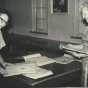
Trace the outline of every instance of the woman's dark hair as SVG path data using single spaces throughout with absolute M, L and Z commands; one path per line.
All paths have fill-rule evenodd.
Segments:
M 8 56 L 7 53 L 8 55 L 8 51 L 10 43 L 9 30 L 11 27 L 11 17 L 9 11 L 5 9 L 0 9 L 0 13 L 3 13 L 8 15 L 8 21 L 5 27 L 2 28 L 1 31 L 6 44 L 6 46 L 2 48 L 1 53 L 1 54 L 4 58 Z
M 8 21 L 5 27 L 10 26 L 10 23 L 11 19 L 10 21 L 11 17 L 9 11 L 8 11 L 4 9 L 0 9 L 0 13 L 2 14 L 3 13 L 8 15 Z
M 8 15 L 8 23 L 7 21 L 6 26 L 1 29 L 4 39 L 8 38 L 7 37 L 8 31 L 10 28 L 10 15 L 8 11 L 4 9 L 0 9 L 0 11 L 1 15 L 3 13 Z

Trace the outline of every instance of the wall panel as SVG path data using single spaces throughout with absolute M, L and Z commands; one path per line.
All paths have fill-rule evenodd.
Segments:
M 31 20 L 32 13 L 31 15 L 31 0 L 5 0 L 5 8 L 8 10 L 12 17 L 12 21 L 14 29 L 13 27 L 12 31 L 21 31 L 25 30 L 26 32 L 26 29 L 31 29 L 31 24 L 32 20 L 31 22 L 32 18 Z

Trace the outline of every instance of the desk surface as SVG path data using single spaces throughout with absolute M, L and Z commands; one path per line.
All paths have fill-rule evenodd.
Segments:
M 73 62 L 66 65 L 64 65 L 56 63 L 51 64 L 41 67 L 43 68 L 51 70 L 55 73 L 51 76 L 46 77 L 34 80 L 34 79 L 29 78 L 22 75 L 15 76 L 16 78 L 20 80 L 24 83 L 30 86 L 34 86 L 39 85 L 45 82 L 46 83 L 50 81 L 51 83 L 51 79 L 53 81 L 55 81 L 55 79 L 62 77 L 66 75 L 68 75 L 75 72 L 80 70 L 81 69 L 81 65 L 79 64 L 82 64 L 76 61 Z M 71 81 L 72 78 L 68 76 L 67 80 L 68 79 L 70 79 Z M 65 80 L 64 78 L 65 82 L 67 82 L 66 79 Z M 61 78 L 61 80 L 62 80 L 62 79 Z M 54 84 L 53 83 L 53 85 L 54 85 Z

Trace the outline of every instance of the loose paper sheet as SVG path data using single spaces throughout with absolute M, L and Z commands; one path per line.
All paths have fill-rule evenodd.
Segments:
M 36 71 L 36 69 L 40 68 L 34 65 L 34 64 L 20 63 L 18 64 L 16 64 L 8 65 L 5 70 L 5 73 L 3 74 L 5 77 L 10 76 L 22 74 L 27 73 L 35 73 Z
M 52 71 L 41 68 L 36 69 L 36 72 L 34 73 L 22 74 L 25 76 L 33 79 L 37 79 L 45 77 L 46 77 L 54 74 L 53 73 Z

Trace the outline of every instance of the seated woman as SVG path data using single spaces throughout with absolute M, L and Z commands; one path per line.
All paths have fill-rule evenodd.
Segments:
M 5 13 L 0 13 L 0 49 L 1 51 L 4 46 L 5 48 L 5 44 L 6 45 L 1 32 L 1 29 L 6 26 L 9 19 L 8 15 Z M 1 55 L 0 56 L 0 72 L 1 72 L 5 69 L 5 65 L 6 65 Z

